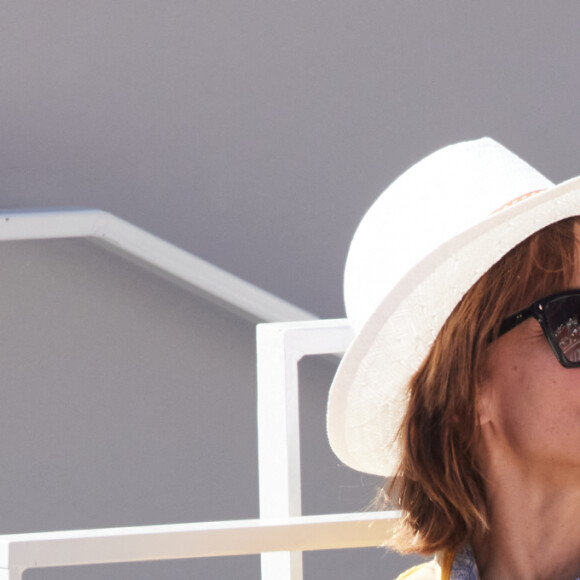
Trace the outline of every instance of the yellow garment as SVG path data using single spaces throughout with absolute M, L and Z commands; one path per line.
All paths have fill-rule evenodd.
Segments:
M 429 562 L 427 563 L 426 563 L 415 566 L 399 575 L 395 580 L 403 580 L 407 578 L 412 574 L 417 571 L 428 566 L 431 566 L 432 564 L 433 563 Z
M 434 561 L 431 561 L 414 567 L 404 572 L 395 579 L 398 580 L 404 580 L 411 577 L 413 573 L 428 567 L 432 568 L 434 572 L 434 580 L 450 580 L 450 575 L 454 558 L 454 553 L 450 552 L 445 553 L 437 556 Z

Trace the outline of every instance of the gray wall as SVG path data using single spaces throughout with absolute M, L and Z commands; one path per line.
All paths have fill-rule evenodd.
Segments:
M 96 206 L 125 218 L 321 316 L 342 315 L 341 276 L 349 239 L 365 209 L 388 183 L 421 156 L 444 144 L 487 134 L 506 144 L 556 181 L 577 175 L 576 138 L 580 124 L 578 62 L 580 5 L 575 1 L 489 0 L 485 2 L 394 0 L 351 1 L 343 0 L 104 0 L 26 0 L 1 2 L 0 35 L 0 204 L 5 207 Z
M 579 3 L 520 0 L 479 2 L 349 1 L 120 0 L 25 0 L 0 2 L 0 208 L 26 208 L 65 206 L 98 207 L 112 212 L 320 316 L 342 316 L 341 275 L 349 240 L 364 210 L 392 179 L 423 155 L 446 143 L 487 134 L 503 142 L 557 182 L 577 174 Z M 85 242 L 67 242 L 3 244 L 0 250 L 3 278 L 0 306 L 3 323 L 2 474 L 0 481 L 0 532 L 10 532 L 257 516 L 253 325 Z M 304 437 L 310 442 L 305 458 L 305 504 L 309 513 L 364 506 L 375 484 L 337 466 L 323 438 L 323 403 L 332 371 L 327 362 L 306 361 Z M 114 568 L 118 578 L 256 578 L 257 558 Z M 390 578 L 398 565 L 376 550 L 307 556 L 308 578 Z M 31 578 L 110 578 L 108 569 L 28 573 Z

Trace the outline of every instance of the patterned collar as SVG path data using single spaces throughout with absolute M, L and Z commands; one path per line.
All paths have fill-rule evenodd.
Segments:
M 470 545 L 467 544 L 458 550 L 455 555 L 454 558 L 450 573 L 449 580 L 479 580 L 479 575 L 476 562 Z

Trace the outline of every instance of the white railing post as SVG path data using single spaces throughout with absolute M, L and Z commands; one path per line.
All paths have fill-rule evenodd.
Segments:
M 301 515 L 301 486 L 298 385 L 298 362 L 304 355 L 342 353 L 351 341 L 353 333 L 347 320 L 320 320 L 291 323 L 259 324 L 257 331 L 258 432 L 260 496 L 260 518 L 296 517 Z M 262 580 L 303 580 L 301 552 L 282 552 L 262 555 Z

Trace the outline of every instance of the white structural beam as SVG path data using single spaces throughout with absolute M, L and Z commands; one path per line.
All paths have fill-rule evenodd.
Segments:
M 301 491 L 298 380 L 298 363 L 303 356 L 344 352 L 352 340 L 353 332 L 346 319 L 261 324 L 257 326 L 258 426 L 260 507 L 260 518 L 280 518 L 301 516 Z M 299 551 L 262 555 L 262 580 L 301 580 L 303 576 L 302 567 L 302 556 Z
M 163 273 L 224 302 L 229 306 L 247 316 L 264 322 L 316 319 L 314 315 L 283 300 L 136 226 L 104 211 L 89 209 L 69 209 L 71 210 L 0 211 L 0 241 L 55 239 L 87 237 L 98 240 L 112 249 L 142 261 Z
M 400 514 L 396 512 L 301 517 L 300 451 L 298 393 L 298 362 L 305 355 L 343 353 L 354 334 L 346 320 L 316 320 L 313 315 L 123 220 L 101 210 L 65 210 L 0 212 L 0 241 L 55 239 L 87 237 L 99 241 L 111 249 L 141 261 L 149 266 L 215 298 L 243 314 L 272 324 L 258 325 L 258 410 L 261 520 L 65 532 L 0 536 L 0 580 L 20 580 L 23 570 L 33 567 L 43 567 L 264 553 L 262 564 L 262 580 L 302 580 L 302 551 L 381 545 Z M 300 320 L 304 322 L 281 323 L 280 320 Z
M 393 528 L 399 516 L 399 512 L 376 512 L 370 513 L 315 516 L 274 520 L 247 520 L 92 530 L 8 535 L 0 536 L 0 578 L 14 580 L 26 569 L 35 568 L 207 557 L 255 554 L 266 551 L 295 550 L 314 550 L 380 546 Z

